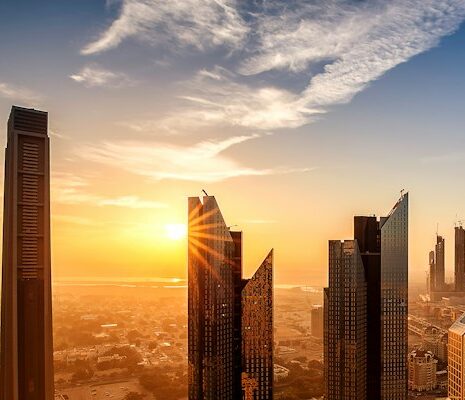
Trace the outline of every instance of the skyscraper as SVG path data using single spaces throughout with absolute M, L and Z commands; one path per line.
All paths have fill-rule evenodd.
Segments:
M 437 234 L 437 238 L 435 248 L 435 288 L 437 291 L 441 291 L 445 290 L 446 285 L 445 284 L 445 239 L 441 236 Z
M 0 391 L 2 400 L 50 400 L 54 399 L 52 324 L 50 245 L 49 151 L 48 120 L 47 113 L 13 106 L 8 123 L 8 134 L 5 161 L 2 291 L 1 360 Z
M 188 320 L 189 400 L 231 400 L 242 399 L 244 394 L 246 400 L 271 400 L 273 379 L 272 280 L 272 251 L 267 257 L 251 279 L 247 280 L 242 278 L 242 232 L 232 232 L 226 224 L 214 196 L 204 196 L 202 201 L 197 196 L 188 199 L 189 219 L 188 274 Z
M 253 397 L 245 396 L 246 400 L 273 400 L 273 319 L 272 315 L 273 303 L 273 252 L 271 251 L 250 280 L 244 280 L 241 294 L 242 302 L 242 325 L 241 329 L 242 335 L 242 374 L 241 385 L 244 395 L 249 389 Z M 252 390 L 255 386 L 257 390 Z
M 351 240 L 346 242 L 334 241 L 329 241 L 329 287 L 325 289 L 325 324 L 324 334 L 325 384 L 326 400 L 367 400 L 367 287 L 363 265 L 356 241 Z
M 356 344 L 366 342 L 366 351 L 360 350 L 360 354 L 366 354 L 366 393 L 363 398 L 387 400 L 407 400 L 407 343 L 408 271 L 408 194 L 403 194 L 386 218 L 355 216 L 354 221 L 354 231 L 355 241 L 350 241 L 351 257 L 358 258 L 354 255 L 359 253 L 366 290 L 366 318 L 341 320 L 348 310 L 357 310 L 363 300 L 358 297 L 349 298 L 350 286 L 344 293 L 344 279 L 351 279 L 351 285 L 361 286 L 359 270 L 346 266 L 348 278 L 344 275 L 331 277 L 342 265 L 342 255 L 338 258 L 334 256 L 334 242 L 330 242 L 330 273 L 329 286 L 325 291 L 325 369 L 328 380 L 334 379 L 329 375 L 342 376 L 355 373 L 346 370 L 346 365 L 351 365 L 345 359 L 345 340 L 338 346 L 337 341 L 344 330 L 356 329 L 357 332 L 368 332 L 366 339 L 359 338 Z M 328 399 L 343 399 L 343 392 L 335 393 L 328 385 L 326 388 Z M 333 298 L 338 290 L 341 294 L 338 302 Z M 339 333 L 330 333 L 339 326 Z
M 461 226 L 456 226 L 455 229 L 455 291 L 465 291 L 465 229 Z
M 465 400 L 465 381 L 464 383 L 465 375 L 465 313 L 449 328 L 448 337 L 448 397 L 452 400 Z
M 429 255 L 429 281 L 428 279 L 429 285 L 429 292 L 430 294 L 436 290 L 436 269 L 435 256 L 435 252 L 430 250 Z

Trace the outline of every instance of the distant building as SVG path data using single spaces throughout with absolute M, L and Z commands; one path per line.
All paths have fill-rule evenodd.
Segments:
M 272 284 L 273 252 L 270 252 L 251 279 L 242 279 L 242 233 L 230 231 L 224 220 L 215 198 L 211 196 L 204 196 L 202 201 L 197 197 L 189 197 L 188 274 L 188 358 L 189 400 L 225 400 L 248 399 L 272 400 L 273 394 L 273 288 Z
M 436 291 L 436 271 L 435 256 L 435 252 L 430 250 L 429 255 L 429 272 L 428 276 L 429 284 L 428 289 L 430 294 Z
M 437 235 L 437 242 L 435 246 L 435 261 L 436 265 L 435 270 L 435 290 L 441 291 L 446 289 L 445 278 L 445 239 L 441 236 Z
M 48 116 L 45 112 L 13 106 L 9 117 L 7 145 L 5 156 L 3 235 L 3 254 L 1 304 L 0 398 L 4 400 L 48 400 L 54 398 L 52 315 L 50 237 L 50 176 Z
M 448 395 L 450 399 L 457 400 L 461 400 L 465 399 L 465 384 L 464 380 L 465 374 L 465 313 L 449 328 L 448 337 Z
M 329 287 L 325 289 L 324 331 L 324 346 L 326 394 L 326 400 L 358 399 L 407 400 L 407 346 L 408 332 L 407 318 L 408 296 L 408 193 L 400 198 L 387 217 L 361 216 L 354 217 L 354 240 L 344 242 L 330 241 L 329 274 Z
M 432 352 L 428 351 L 416 350 L 410 353 L 408 361 L 408 386 L 410 390 L 421 391 L 430 391 L 435 389 L 437 385 L 436 377 L 437 367 L 437 360 Z
M 457 226 L 459 227 L 455 227 L 455 291 L 460 292 L 465 291 L 465 229 L 461 226 Z
M 274 364 L 274 378 L 275 382 L 278 382 L 288 377 L 290 373 L 290 371 L 289 369 L 277 364 Z
M 323 339 L 323 332 L 324 318 L 323 307 L 319 306 L 315 306 L 311 311 L 311 332 L 312 336 L 317 337 L 315 338 Z
M 426 328 L 422 336 L 422 349 L 427 351 L 431 351 L 439 360 L 446 363 L 447 361 L 447 346 L 448 336 L 433 326 Z

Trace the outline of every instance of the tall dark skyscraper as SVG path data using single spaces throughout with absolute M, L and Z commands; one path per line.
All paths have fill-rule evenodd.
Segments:
M 441 292 L 446 290 L 445 275 L 445 239 L 441 236 L 437 234 L 435 249 L 429 253 L 429 286 L 430 294 L 434 299 L 434 292 Z
M 329 286 L 324 293 L 325 299 L 324 348 L 325 370 L 325 391 L 327 400 L 367 400 L 367 286 L 363 264 L 356 241 L 329 241 Z
M 0 391 L 2 400 L 54 400 L 53 367 L 51 280 L 50 245 L 50 189 L 48 119 L 47 113 L 13 106 L 8 123 L 8 134 L 5 161 L 2 291 L 1 360 Z
M 435 256 L 435 252 L 430 250 L 429 255 L 429 292 L 430 294 L 436 290 L 436 269 Z
M 366 394 L 349 397 L 346 391 L 326 386 L 327 400 L 340 400 L 349 398 L 359 398 L 389 400 L 407 400 L 408 276 L 408 194 L 403 194 L 387 217 L 354 217 L 354 231 L 355 241 L 344 242 L 341 251 L 334 251 L 337 242 L 330 242 L 330 273 L 329 286 L 325 291 L 325 374 L 328 382 L 340 380 L 338 385 L 343 388 L 348 385 L 347 391 L 359 390 L 363 381 L 361 377 L 355 378 L 364 369 L 354 366 L 365 356 L 366 386 Z M 353 358 L 347 358 L 347 346 L 352 351 L 365 343 L 365 351 L 359 349 Z M 357 340 L 342 337 L 352 331 L 357 332 Z M 363 277 L 359 273 L 360 259 L 363 270 Z M 366 286 L 365 304 L 360 293 L 364 292 Z M 357 383 L 354 387 L 344 379 Z M 351 295 L 356 287 L 358 296 Z M 366 318 L 363 318 L 363 308 L 366 308 Z M 342 267 L 345 271 L 337 273 Z
M 196 196 L 188 199 L 189 219 L 188 273 L 188 320 L 189 400 L 233 400 L 245 398 L 247 400 L 271 400 L 273 380 L 273 325 L 272 314 L 273 306 L 272 273 L 273 257 L 271 252 L 250 280 L 242 279 L 242 232 L 232 232 L 226 224 L 214 196 L 204 196 L 203 201 Z
M 437 239 L 435 247 L 435 286 L 436 290 L 440 291 L 445 290 L 446 285 L 445 284 L 445 239 L 441 236 L 437 235 Z
M 455 227 L 455 291 L 465 291 L 465 229 L 461 226 L 457 226 L 459 227 Z

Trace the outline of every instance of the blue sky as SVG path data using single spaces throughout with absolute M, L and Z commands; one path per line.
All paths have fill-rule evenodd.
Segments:
M 217 196 L 232 224 L 238 222 L 253 242 L 245 257 L 253 270 L 269 247 L 275 246 L 279 281 L 286 283 L 325 283 L 327 240 L 351 237 L 352 214 L 387 214 L 402 188 L 411 191 L 411 276 L 423 280 L 428 251 L 433 244 L 437 222 L 447 241 L 449 270 L 453 267 L 453 226 L 456 216 L 465 218 L 465 146 L 464 123 L 465 64 L 464 37 L 465 1 L 400 0 L 394 1 L 260 1 L 248 2 L 199 0 L 169 1 L 147 0 L 18 2 L 7 0 L 0 4 L 0 125 L 4 129 L 11 103 L 49 110 L 52 134 L 53 198 L 58 239 L 54 248 L 56 274 L 69 277 L 73 266 L 89 265 L 84 275 L 95 271 L 91 255 L 96 249 L 82 242 L 79 253 L 87 256 L 71 257 L 73 234 L 84 231 L 98 241 L 104 231 L 130 230 L 129 255 L 146 231 L 141 226 L 148 215 L 162 224 L 184 222 L 185 197 L 206 188 Z M 179 248 L 162 245 L 154 233 L 152 249 L 144 246 L 139 274 L 182 275 L 185 270 Z M 114 270 L 115 258 L 100 256 L 98 273 L 104 275 Z M 116 262 L 119 275 L 126 276 L 132 271 L 130 262 Z M 174 261 L 158 266 L 157 259 L 169 260 L 172 251 Z M 121 238 L 114 238 L 113 244 L 119 247 Z M 98 226 L 93 221 L 101 214 Z

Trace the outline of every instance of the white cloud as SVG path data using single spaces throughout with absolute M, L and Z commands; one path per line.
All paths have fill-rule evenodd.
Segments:
M 19 86 L 12 85 L 4 82 L 0 82 L 0 97 L 8 98 L 15 101 L 22 101 L 32 105 L 36 105 L 42 98 L 40 95 L 26 88 Z
M 258 134 L 233 137 L 218 141 L 204 141 L 189 147 L 179 146 L 163 143 L 129 142 L 130 141 L 112 142 L 104 142 L 100 145 L 87 146 L 78 150 L 78 154 L 85 159 L 117 168 L 122 168 L 132 173 L 158 180 L 169 179 L 205 182 L 213 182 L 220 181 L 230 178 L 244 176 L 260 176 L 285 173 L 308 171 L 308 169 L 297 169 L 284 167 L 268 169 L 258 169 L 244 166 L 223 154 L 224 151 L 235 145 L 260 137 Z
M 70 78 L 75 81 L 83 84 L 87 87 L 118 87 L 127 86 L 133 84 L 133 83 L 125 74 L 121 73 L 117 73 L 103 68 L 103 67 L 96 65 L 89 65 L 84 67 L 78 72 L 76 74 L 70 75 Z
M 434 0 L 400 0 L 364 2 L 356 2 L 333 0 L 313 2 L 295 0 L 293 6 L 277 1 L 268 1 L 266 6 L 250 23 L 250 34 L 254 39 L 243 43 L 245 50 L 237 68 L 247 79 L 218 66 L 209 70 L 201 69 L 191 81 L 181 83 L 185 94 L 179 97 L 182 101 L 172 113 L 165 118 L 131 125 L 136 129 L 172 133 L 190 132 L 195 128 L 228 126 L 255 129 L 268 130 L 299 127 L 312 122 L 335 105 L 348 102 L 368 85 L 396 66 L 437 45 L 441 38 L 454 32 L 465 17 L 465 0 L 451 0 L 439 2 Z M 302 84 L 300 90 L 290 91 L 276 85 L 280 78 L 299 73 L 303 76 L 309 75 L 309 71 L 316 71 L 308 82 Z M 271 76 L 250 77 L 269 71 L 275 71 Z
M 51 197 L 53 202 L 64 204 L 84 204 L 101 207 L 108 206 L 112 206 L 136 209 L 147 209 L 164 208 L 168 205 L 157 201 L 142 199 L 136 196 L 108 197 L 92 193 L 88 187 L 89 185 L 87 180 L 72 174 L 64 173 L 52 175 L 51 190 Z
M 249 29 L 235 8 L 235 0 L 123 0 L 119 16 L 99 38 L 85 46 L 82 50 L 82 54 L 92 54 L 102 52 L 116 47 L 127 38 L 134 38 L 154 44 L 168 44 L 180 47 L 193 47 L 199 49 L 203 49 L 220 45 L 234 47 L 241 43 Z

